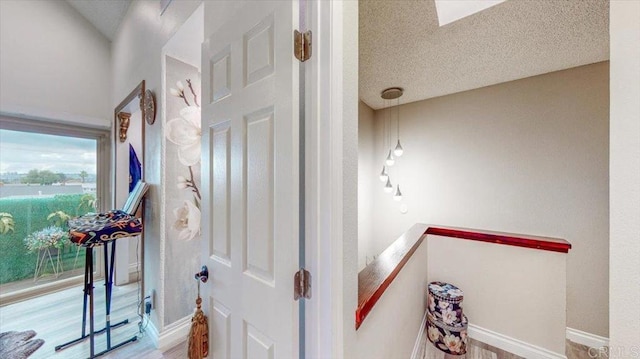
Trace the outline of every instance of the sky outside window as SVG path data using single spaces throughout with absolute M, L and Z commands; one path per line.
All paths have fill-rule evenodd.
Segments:
M 51 171 L 55 173 L 78 174 L 83 171 L 89 174 L 96 174 L 97 162 L 97 156 L 96 152 L 97 144 L 95 139 L 88 139 L 53 135 L 0 129 L 0 173 L 26 173 L 33 169 Z

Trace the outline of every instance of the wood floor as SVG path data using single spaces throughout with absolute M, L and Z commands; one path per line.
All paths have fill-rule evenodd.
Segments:
M 54 350 L 55 346 L 79 337 L 81 333 L 82 307 L 82 290 L 80 286 L 18 303 L 0 307 L 0 332 L 33 330 L 37 332 L 36 338 L 45 339 L 45 344 L 36 351 L 29 359 L 80 359 L 87 358 L 89 353 L 89 344 L 88 340 L 58 352 Z M 102 357 L 106 359 L 126 359 L 130 358 L 149 359 L 181 359 L 186 358 L 186 344 L 184 343 L 163 353 L 156 350 L 148 335 L 144 332 L 140 333 L 138 324 L 140 319 L 137 315 L 138 289 L 137 283 L 121 286 L 114 286 L 111 318 L 112 324 L 128 318 L 130 323 L 112 330 L 112 345 L 116 344 L 125 339 L 137 336 L 138 340 Z M 104 308 L 104 281 L 95 283 L 95 301 L 96 329 L 103 328 L 105 319 Z M 96 352 L 102 351 L 105 347 L 105 334 L 96 336 Z

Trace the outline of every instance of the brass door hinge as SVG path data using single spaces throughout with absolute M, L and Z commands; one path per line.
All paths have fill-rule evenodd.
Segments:
M 299 32 L 298 30 L 294 30 L 294 55 L 300 62 L 304 62 L 311 57 L 312 49 L 311 38 L 312 40 L 312 34 L 310 30 L 303 33 Z
M 298 272 L 295 273 L 294 278 L 294 299 L 297 300 L 302 297 L 302 298 L 311 299 L 311 276 L 309 272 L 302 267 Z

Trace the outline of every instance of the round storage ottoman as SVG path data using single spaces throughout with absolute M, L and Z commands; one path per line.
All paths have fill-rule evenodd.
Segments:
M 467 337 L 467 329 L 468 325 L 466 316 L 463 313 L 462 303 L 464 296 L 463 292 L 456 286 L 445 282 L 436 281 L 428 284 L 427 332 L 427 335 L 430 341 L 439 349 L 448 354 L 457 355 L 462 355 L 466 353 Z
M 427 335 L 430 341 L 439 349 L 448 354 L 455 355 L 462 355 L 466 353 L 467 341 L 467 327 L 468 325 L 466 316 L 463 313 L 461 320 L 448 325 L 438 320 L 429 312 L 427 315 Z
M 437 319 L 449 325 L 457 321 L 461 320 L 463 309 L 462 310 L 463 293 L 459 288 L 451 284 L 442 282 L 431 282 L 428 286 L 428 311 Z

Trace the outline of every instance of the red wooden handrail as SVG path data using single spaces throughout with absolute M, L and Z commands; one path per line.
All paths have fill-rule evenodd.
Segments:
M 570 243 L 563 239 L 556 238 L 535 236 L 515 234 L 482 230 L 447 227 L 434 227 L 432 226 L 427 229 L 426 234 L 436 235 L 478 241 L 536 249 L 543 250 L 567 253 L 571 247 Z
M 434 235 L 506 245 L 566 253 L 571 249 L 571 244 L 564 239 L 505 233 L 490 231 L 438 226 L 429 226 L 425 224 L 415 224 L 376 258 L 373 262 L 363 269 L 358 275 L 358 306 L 355 313 L 355 325 L 357 330 L 388 287 L 422 242 L 427 235 Z
M 386 249 L 371 263 L 358 273 L 358 307 L 356 310 L 356 329 L 358 329 L 361 323 L 371 310 L 380 297 L 391 283 L 421 243 L 428 225 L 422 224 L 415 224 L 406 232 Z

